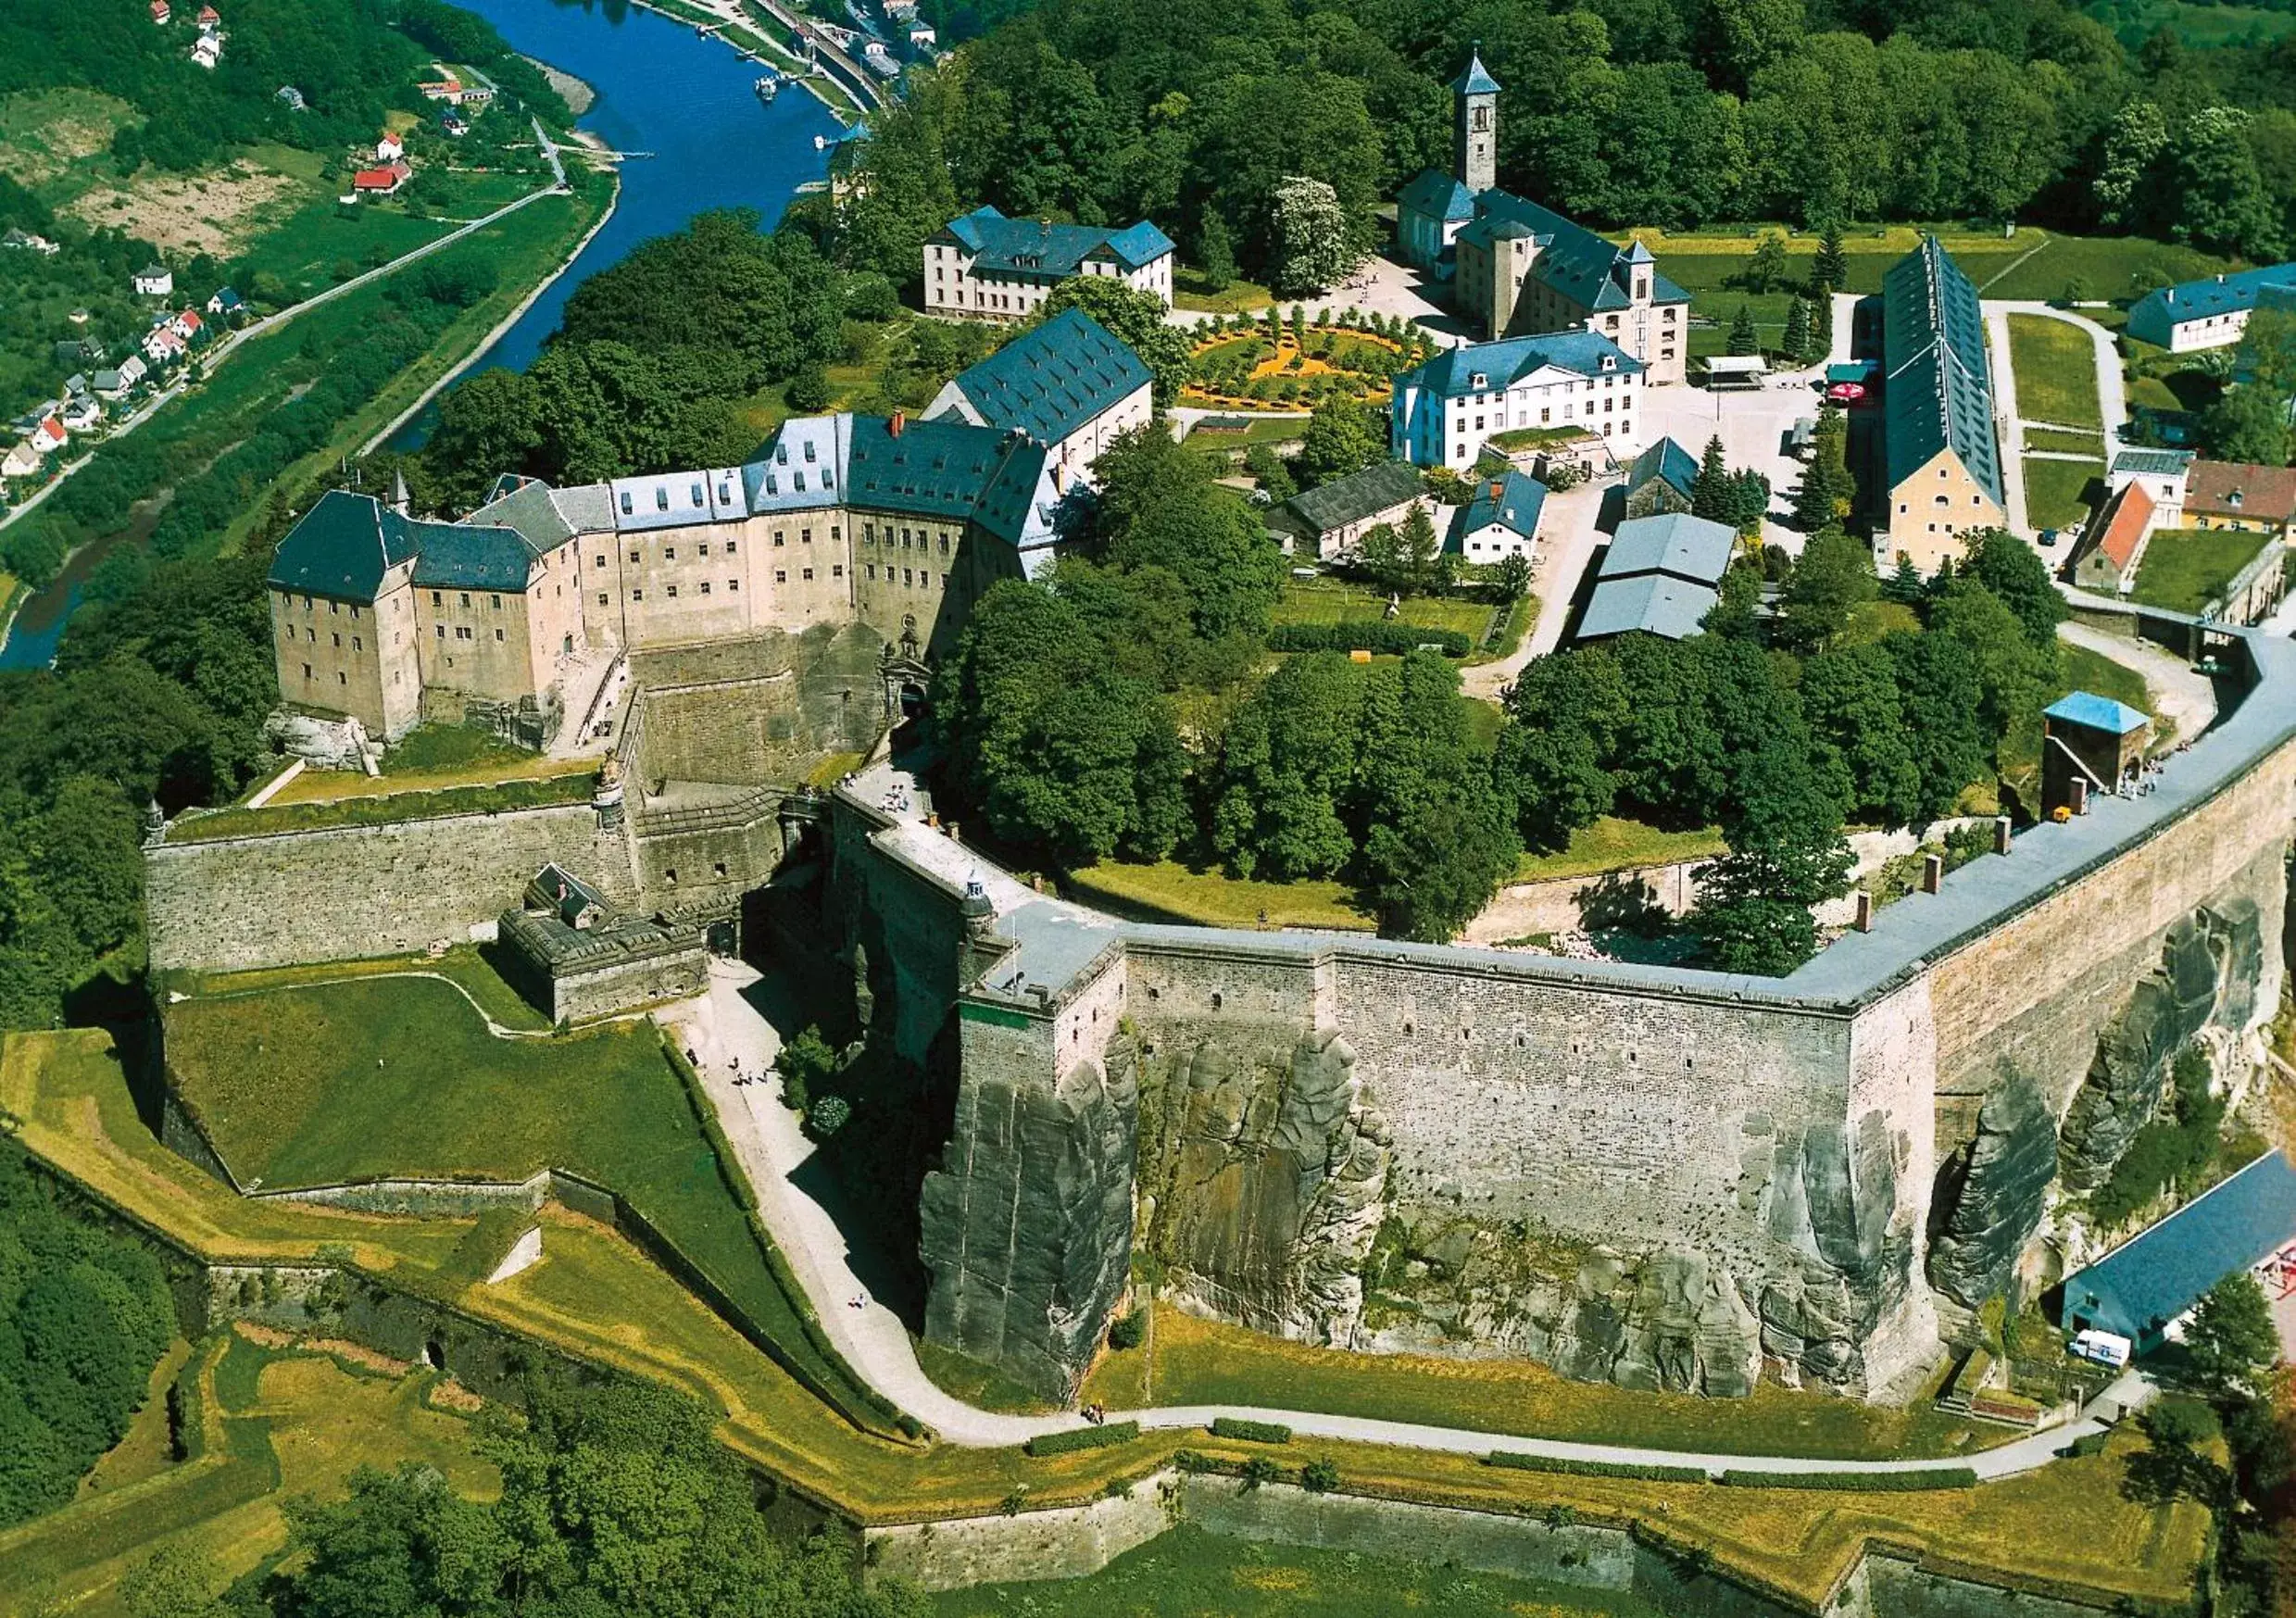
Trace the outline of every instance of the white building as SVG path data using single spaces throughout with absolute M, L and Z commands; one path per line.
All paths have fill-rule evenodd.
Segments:
M 1173 244 L 1153 224 L 1143 220 L 1120 230 L 1007 218 L 990 206 L 948 222 L 923 247 L 923 306 L 926 313 L 965 319 L 1020 321 L 1036 312 L 1053 286 L 1074 276 L 1109 276 L 1156 296 L 1169 308 L 1173 301 Z
M 2251 315 L 2261 302 L 2268 307 L 2276 301 L 2268 292 L 2296 297 L 2296 262 L 2176 284 L 2152 292 L 2130 307 L 2126 331 L 2132 336 L 2178 353 L 2228 345 L 2240 341 Z
M 1477 481 L 1474 495 L 1453 518 L 1446 546 L 1470 565 L 1487 566 L 1515 555 L 1530 560 L 1536 553 L 1538 524 L 1548 492 L 1546 486 L 1529 475 L 1512 470 Z
M 1575 331 L 1456 346 L 1395 379 L 1390 408 L 1391 453 L 1423 466 L 1443 465 L 1462 471 L 1473 467 L 1494 434 L 1532 430 L 1575 429 L 1603 437 L 1614 459 L 1628 460 L 1641 448 L 1639 404 L 1646 377 L 1646 367 L 1604 335 Z
M 2187 487 L 2194 457 L 2193 452 L 2148 448 L 2123 449 L 2114 459 L 2108 473 L 2110 491 L 2114 494 L 2131 482 L 2142 484 L 2158 511 L 2157 526 L 2172 529 L 2183 526 Z
M 132 279 L 134 292 L 139 295 L 151 296 L 170 296 L 173 290 L 172 273 L 164 267 L 155 263 L 135 273 Z
M 1153 415 L 1151 371 L 1133 350 L 1082 310 L 1071 308 L 1011 342 L 947 383 L 928 408 L 928 420 L 956 420 L 1009 433 L 1018 432 L 1046 448 L 1056 485 L 1064 490 L 1085 479 L 1091 466 L 1117 435 L 1148 424 Z

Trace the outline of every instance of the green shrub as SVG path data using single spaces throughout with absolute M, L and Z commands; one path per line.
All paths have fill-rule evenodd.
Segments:
M 2060 1453 L 2068 1458 L 2076 1459 L 2090 1458 L 2103 1453 L 2109 1440 L 2109 1433 L 2099 1432 L 2084 1435 L 2076 1438 Z
M 1292 1431 L 1287 1425 L 1220 1416 L 1211 1424 L 1210 1431 L 1218 1437 L 1270 1444 L 1286 1444 L 1291 1440 Z
M 1664 1482 L 1703 1483 L 1708 1474 L 1700 1468 L 1646 1463 L 1610 1462 L 1573 1458 L 1557 1458 L 1496 1450 L 1485 1458 L 1487 1465 L 1540 1473 Z
M 1148 1320 L 1146 1309 L 1135 1309 L 1115 1320 L 1109 1328 L 1108 1342 L 1112 1350 L 1125 1351 L 1139 1348 L 1146 1340 Z
M 1139 1436 L 1140 1429 L 1136 1420 L 1093 1426 L 1089 1425 L 1037 1436 L 1023 1445 L 1024 1452 L 1036 1459 L 1127 1443 Z
M 1262 1484 L 1276 1480 L 1280 1474 L 1280 1470 L 1273 1460 L 1263 1456 L 1254 1456 L 1246 1461 L 1242 1470 L 1243 1486 L 1246 1491 L 1256 1489 Z
M 1318 1458 L 1303 1464 L 1300 1474 L 1300 1486 L 1311 1492 L 1330 1492 L 1339 1488 L 1340 1477 L 1336 1463 L 1327 1458 Z
M 1913 1492 L 1976 1487 L 1978 1479 L 1974 1468 L 1964 1466 L 1929 1468 L 1888 1473 L 1802 1473 L 1725 1471 L 1720 1481 L 1728 1486 L 1785 1488 L 1845 1492 Z
M 812 1134 L 818 1138 L 825 1139 L 834 1135 L 848 1122 L 851 1114 L 850 1105 L 843 1097 L 829 1095 L 814 1098 L 808 1111 L 808 1120 Z
M 1437 647 L 1444 656 L 1462 658 L 1472 648 L 1469 637 L 1459 631 L 1407 624 L 1399 621 L 1344 620 L 1331 622 L 1292 622 L 1274 625 L 1268 634 L 1267 646 L 1278 652 L 1361 651 L 1403 656 L 1424 646 Z

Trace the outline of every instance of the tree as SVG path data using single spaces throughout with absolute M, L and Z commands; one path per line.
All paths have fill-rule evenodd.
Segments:
M 1828 784 L 1813 770 L 1807 735 L 1775 730 L 1749 741 L 1739 761 L 1733 802 L 1724 814 L 1728 853 L 1703 870 L 1691 922 L 1720 970 L 1772 976 L 1785 975 L 1815 953 L 1817 942 L 1812 907 L 1842 895 L 1854 861 L 1841 837 L 1839 803 L 1827 796 Z
M 1819 249 L 1813 263 L 1812 285 L 1822 285 L 1830 292 L 1847 291 L 1848 267 L 1842 235 L 1838 223 L 1830 220 L 1823 226 Z
M 801 413 L 812 413 L 826 409 L 834 396 L 825 369 L 817 363 L 809 363 L 798 369 L 785 386 L 785 400 L 792 409 Z
M 1234 633 L 1257 641 L 1264 636 L 1283 580 L 1283 554 L 1267 537 L 1264 525 L 1241 495 L 1218 484 L 1202 455 L 1184 447 L 1160 428 L 1149 426 L 1122 436 L 1104 450 L 1094 470 L 1100 483 L 1097 497 L 1076 521 L 1074 531 L 1087 551 L 1128 571 L 1152 566 L 1166 571 L 1186 591 L 1196 633 L 1208 642 Z
M 1737 512 L 1737 495 L 1726 463 L 1724 446 L 1719 434 L 1712 436 L 1702 454 L 1700 469 L 1693 481 L 1691 492 L 1692 514 L 1710 521 L 1735 522 Z
M 1779 604 L 1776 638 L 1789 648 L 1807 653 L 1821 649 L 1843 632 L 1857 606 L 1874 599 L 1877 592 L 1867 545 L 1832 524 L 1812 535 L 1784 585 Z
M 2202 1298 L 2185 1329 L 2185 1345 L 2194 1376 L 2214 1396 L 2223 1397 L 2252 1386 L 2259 1374 L 2278 1361 L 2279 1343 L 2271 1308 L 2255 1278 L 2244 1270 L 2227 1277 Z
M 1807 362 L 1813 357 L 1812 351 L 1812 318 L 1810 303 L 1806 296 L 1797 295 L 1790 302 L 1782 345 L 1783 350 L 1795 359 Z
M 2035 548 L 2003 529 L 1987 529 L 1976 536 L 1959 571 L 1982 585 L 2014 612 L 2036 647 L 2051 647 L 2055 642 L 2057 626 L 2066 618 L 2068 609 L 2047 568 Z
M 1448 582 L 1442 542 L 1424 505 L 1414 505 L 1399 528 L 1384 522 L 1368 531 L 1361 546 L 1360 559 L 1362 569 L 1378 588 L 1393 593 L 1425 594 Z
M 1292 461 L 1292 471 L 1303 487 L 1313 488 L 1388 460 L 1387 422 L 1385 411 L 1349 398 L 1334 397 L 1315 405 L 1303 433 L 1301 449 Z
M 2177 239 L 2219 251 L 2240 254 L 2261 260 L 2277 256 L 2282 237 L 2280 224 L 2247 137 L 2248 112 L 2223 105 L 2200 108 L 2188 119 L 2173 153 L 2174 188 L 2179 203 L 2171 233 Z
M 1766 295 L 1787 280 L 1788 272 L 1784 239 L 1777 232 L 1763 232 L 1743 274 L 1743 283 L 1748 290 L 1759 295 Z
M 218 1596 L 227 1581 L 211 1558 L 194 1546 L 173 1542 L 133 1567 L 120 1581 L 120 1601 L 132 1618 L 229 1618 L 229 1611 Z
M 2289 462 L 2290 439 L 2285 403 L 2265 388 L 2236 384 L 2201 413 L 2198 433 L 2213 457 L 2225 461 L 2278 466 Z
M 1043 307 L 1048 318 L 1072 307 L 1082 310 L 1136 353 L 1151 371 L 1155 402 L 1159 407 L 1172 404 L 1190 378 L 1191 343 L 1187 332 L 1165 320 L 1166 308 L 1157 295 L 1136 289 L 1111 276 L 1073 276 L 1060 282 L 1048 296 Z
M 1833 294 L 1837 290 L 1826 278 L 1826 271 L 1822 259 L 1813 267 L 1810 282 L 1803 292 L 1811 310 L 1811 329 L 1808 357 L 1813 361 L 1823 359 L 1832 352 L 1834 330 L 1834 306 Z
M 1974 666 L 1949 637 L 1929 633 L 1898 633 L 1880 642 L 1895 667 L 1901 701 L 1902 722 L 1916 771 L 1917 787 L 1904 823 L 1924 823 L 1950 811 L 1963 791 L 1984 772 L 1994 739 L 1987 734 L 1979 711 L 1985 695 Z
M 1290 469 L 1273 445 L 1253 445 L 1246 453 L 1244 467 L 1271 502 L 1279 504 L 1290 498 L 1299 492 L 1299 486 Z
M 1848 431 L 1846 417 L 1838 407 L 1829 404 L 1821 407 L 1801 485 L 1796 498 L 1794 514 L 1797 526 L 1813 534 L 1841 521 L 1850 511 L 1856 487 L 1846 459 Z
M 1287 881 L 1336 873 L 1354 856 L 1356 844 L 1339 812 L 1339 800 L 1353 780 L 1364 682 L 1339 653 L 1295 656 L 1283 663 L 1233 715 L 1222 740 L 1214 776 L 1211 840 L 1234 875 Z
M 1572 834 L 1613 809 L 1618 787 L 1610 761 L 1629 722 L 1631 698 L 1621 669 L 1609 649 L 1589 647 L 1533 659 L 1502 698 L 1507 717 L 1497 742 L 1493 767 L 1496 779 L 1516 806 L 1517 826 L 1525 844 L 1534 850 L 1555 853 L 1567 846 Z
M 1819 653 L 1802 664 L 1800 696 L 1803 712 L 1817 741 L 1817 766 L 1838 780 L 1841 797 L 1856 814 L 1893 826 L 1926 821 L 1921 772 L 1892 651 L 1878 642 Z
M 1282 179 L 1273 195 L 1272 222 L 1274 249 L 1269 284 L 1280 296 L 1324 291 L 1345 281 L 1361 257 L 1348 216 L 1332 186 L 1321 180 L 1292 174 Z
M 1479 911 L 1521 855 L 1511 807 L 1496 785 L 1487 758 L 1471 744 L 1463 721 L 1458 670 L 1446 659 L 1415 652 L 1396 664 L 1374 670 L 1365 682 L 1350 819 L 1361 830 L 1363 889 L 1386 934 L 1437 942 L 1448 940 Z
M 2100 224 L 2134 229 L 2156 209 L 2147 182 L 2170 142 L 2166 119 L 2158 104 L 2139 97 L 2122 105 L 2102 138 L 2101 160 L 2090 186 L 2090 197 Z
M 1727 338 L 1727 354 L 1733 357 L 1753 356 L 1759 352 L 1759 343 L 1755 323 L 1749 305 L 1741 303 L 1734 316 Z
M 1198 267 L 1208 290 L 1215 293 L 1225 290 L 1236 278 L 1236 265 L 1231 235 L 1225 224 L 1216 213 L 1207 215 L 1199 229 L 1198 249 Z

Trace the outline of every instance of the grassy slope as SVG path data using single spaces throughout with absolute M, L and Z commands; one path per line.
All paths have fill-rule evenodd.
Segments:
M 170 829 L 170 839 L 179 842 L 358 824 L 380 824 L 456 813 L 492 812 L 585 801 L 594 790 L 594 767 L 583 766 L 573 770 L 473 784 L 420 788 L 402 781 L 395 790 L 361 791 L 334 796 L 297 798 L 291 784 L 277 799 L 258 809 L 227 809 L 186 818 Z M 502 775 L 502 771 L 487 771 L 488 777 Z
M 2254 558 L 2267 540 L 2264 534 L 2226 530 L 2173 530 L 2154 533 L 2140 561 L 2132 592 L 2135 601 L 2194 614 L 2215 597 L 2236 574 Z
M 1913 1495 L 1747 1491 L 1501 1472 L 1463 1458 L 1357 1445 L 1319 1446 L 1349 1479 L 1421 1498 L 1516 1513 L 1557 1503 L 1606 1522 L 1642 1522 L 1677 1542 L 1707 1546 L 1720 1563 L 1818 1600 L 1871 1539 L 1882 1538 L 1975 1564 L 2064 1579 L 2104 1594 L 2175 1601 L 2184 1599 L 2206 1541 L 2207 1516 L 2195 1506 L 2143 1511 L 2121 1502 L 2118 1479 L 2135 1438 L 2122 1436 L 2107 1454 L 1965 1493 Z M 507 1284 L 465 1290 L 456 1301 L 473 1313 L 588 1360 L 683 1386 L 726 1413 L 720 1434 L 732 1448 L 870 1522 L 987 1512 L 1023 1485 L 1032 1506 L 1084 1503 L 1111 1481 L 1140 1479 L 1183 1445 L 1213 1453 L 1242 1453 L 1196 1434 L 1150 1435 L 1125 1446 L 1035 1461 L 1013 1450 L 913 1449 L 867 1437 L 842 1423 L 619 1236 L 568 1214 L 547 1213 L 545 1260 Z M 25 1145 L 98 1194 L 152 1222 L 202 1255 L 307 1257 L 328 1239 L 354 1242 L 363 1260 L 418 1286 L 441 1264 L 470 1223 L 396 1221 L 244 1201 L 159 1146 L 138 1122 L 116 1058 L 100 1033 L 13 1035 L 0 1053 L 0 1104 L 19 1117 Z M 2077 1513 L 2084 1532 L 2066 1536 L 2061 1524 Z
M 649 1022 L 618 1024 L 557 1039 L 496 1039 L 453 987 L 423 979 L 356 979 L 178 1003 L 166 1019 L 169 1066 L 211 1141 L 238 1175 L 279 1187 L 408 1174 L 517 1181 L 546 1168 L 565 1168 L 617 1190 L 809 1370 L 835 1386 L 843 1379 L 806 1341 L 798 1306 L 777 1284 L 730 1192 L 695 1109 Z
M 1387 597 L 1366 586 L 1320 577 L 1313 581 L 1288 580 L 1272 616 L 1274 622 L 1326 622 L 1384 619 Z M 1398 620 L 1413 626 L 1456 630 L 1478 645 L 1488 631 L 1495 608 L 1487 604 L 1450 596 L 1408 596 L 1399 603 Z
M 1516 882 L 1549 881 L 1713 857 L 1724 851 L 1724 841 L 1719 830 L 1710 828 L 1674 833 L 1619 817 L 1606 816 L 1573 834 L 1565 849 L 1554 854 L 1525 854 L 1513 876 Z
M 1106 861 L 1072 874 L 1067 883 L 1080 899 L 1105 907 L 1119 914 L 1154 921 L 1231 927 L 1265 925 L 1356 931 L 1373 931 L 1374 921 L 1350 906 L 1351 888 L 1333 879 L 1279 883 L 1230 878 L 1215 867 L 1198 872 L 1174 860 L 1149 864 Z

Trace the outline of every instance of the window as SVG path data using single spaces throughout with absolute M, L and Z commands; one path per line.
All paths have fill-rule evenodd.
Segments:
M 330 611 L 331 615 L 337 615 L 340 611 L 340 604 L 331 600 L 330 605 Z
M 595 566 L 598 569 L 603 569 L 606 565 L 606 561 L 602 553 L 596 556 L 595 560 Z
M 800 537 L 801 543 L 809 545 L 812 541 L 811 528 L 808 526 L 801 529 Z
M 494 637 L 496 643 L 502 643 L 505 639 L 505 631 L 498 627 L 494 630 Z
M 339 685 L 347 685 L 347 674 L 344 671 L 338 670 L 337 676 Z
M 903 568 L 903 582 L 905 585 L 912 585 L 914 582 L 913 577 L 913 569 Z
M 443 606 L 443 596 L 440 591 L 434 590 L 430 593 L 433 607 Z
M 471 605 L 470 596 L 468 592 L 459 592 L 459 605 L 463 608 L 467 608 Z
M 352 642 L 352 648 L 355 653 L 363 652 L 363 643 L 361 637 L 355 635 Z
M 833 564 L 832 573 L 834 578 L 842 579 L 845 575 L 845 569 L 842 563 Z
M 622 491 L 620 495 L 620 508 L 622 515 L 629 515 L 633 513 L 632 495 L 627 491 Z
M 442 641 L 445 638 L 446 632 L 444 624 L 434 626 L 436 638 Z
M 805 581 L 811 581 L 814 577 L 814 569 L 808 567 L 801 570 L 801 578 Z
M 940 553 L 944 555 L 949 554 L 950 541 L 948 534 L 945 533 L 939 536 L 938 546 Z
M 728 579 L 727 583 L 728 593 L 738 593 L 741 582 L 737 579 Z
M 866 564 L 866 578 L 871 581 L 874 581 L 877 576 L 876 564 Z
M 456 630 L 456 638 L 459 640 L 469 640 L 472 638 L 472 631 L 470 627 L 467 626 L 458 626 Z
M 703 483 L 697 479 L 691 482 L 689 486 L 690 501 L 693 506 L 698 508 L 705 504 L 705 492 Z
M 669 598 L 676 598 L 678 592 L 677 584 L 672 583 L 666 586 L 666 594 Z
M 490 597 L 490 605 L 493 609 L 499 610 L 501 607 L 501 597 L 499 594 L 492 594 Z
M 331 640 L 332 645 L 335 648 L 340 649 L 342 643 L 342 638 L 339 633 L 331 635 Z
M 709 582 L 705 580 L 699 583 L 699 593 L 704 596 L 711 594 L 711 585 Z
M 801 493 L 806 490 L 806 474 L 801 469 L 793 472 L 793 492 Z
M 658 511 L 667 512 L 669 508 L 669 498 L 666 487 L 658 486 L 655 492 L 656 504 Z
M 643 588 L 635 588 L 631 591 L 631 601 L 635 602 L 643 601 Z
M 361 609 L 359 606 L 354 604 L 351 608 L 351 615 L 355 621 L 360 618 L 361 614 Z
M 776 530 L 773 535 L 773 545 L 777 547 L 785 547 L 785 531 Z
M 610 602 L 609 593 L 599 592 L 597 598 L 597 604 L 602 608 L 610 606 Z
M 774 575 L 774 581 L 777 584 L 785 583 L 787 577 L 785 570 L 776 570 Z
M 303 678 L 307 681 L 312 678 L 313 673 L 312 665 L 307 662 L 302 665 L 303 672 Z
M 698 555 L 705 558 L 709 554 L 709 544 L 706 542 L 701 542 L 698 546 Z
M 724 554 L 731 556 L 736 554 L 736 542 L 730 539 L 725 541 L 723 546 Z
M 636 564 L 642 560 L 642 553 L 636 549 L 633 549 L 629 554 L 630 563 Z
M 834 470 L 825 466 L 821 469 L 820 478 L 821 485 L 824 491 L 835 488 Z
M 663 560 L 668 561 L 673 561 L 675 555 L 674 546 L 665 546 L 663 552 Z

